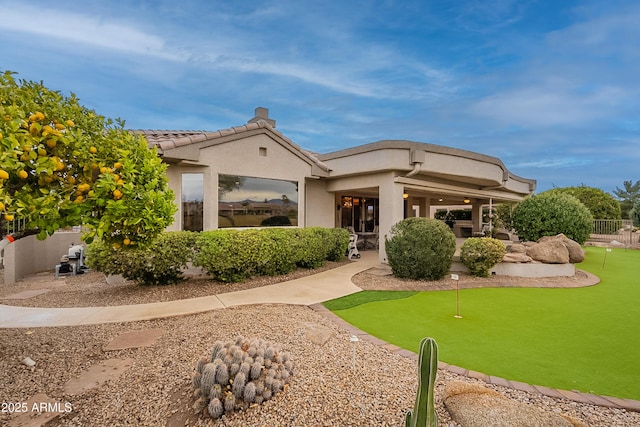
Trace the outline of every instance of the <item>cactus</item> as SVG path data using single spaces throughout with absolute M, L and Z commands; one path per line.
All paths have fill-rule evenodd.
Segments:
M 239 372 L 235 377 L 235 378 L 232 385 L 232 392 L 234 396 L 238 400 L 242 398 L 244 389 L 246 384 L 246 377 L 244 373 L 243 372 Z
M 216 341 L 213 346 L 211 350 L 211 359 L 212 361 L 219 357 L 218 354 L 224 349 L 224 345 L 225 344 L 220 341 Z
M 254 382 L 249 382 L 246 386 L 244 390 L 244 394 L 243 396 L 245 401 L 249 403 L 253 403 L 255 402 L 256 392 L 256 386 Z
M 202 376 L 200 373 L 196 373 L 193 377 L 192 380 L 192 384 L 194 389 L 199 389 L 201 386 L 201 380 Z
M 419 366 L 419 382 L 415 405 L 413 411 L 408 411 L 406 415 L 405 424 L 406 427 L 420 427 L 424 426 L 437 427 L 438 423 L 434 403 L 434 390 L 437 373 L 438 355 L 438 347 L 436 341 L 432 338 L 428 337 L 421 340 L 418 360 Z
M 249 376 L 250 370 L 251 370 L 251 366 L 250 363 L 244 362 L 240 365 L 240 367 L 239 372 L 243 373 L 245 376 Z
M 227 394 L 224 400 L 224 407 L 225 411 L 233 411 L 235 408 L 235 398 L 233 394 L 229 393 L 230 394 Z
M 262 366 L 259 362 L 255 361 L 251 366 L 250 373 L 250 379 L 253 380 L 259 378 L 260 375 L 262 371 Z
M 216 380 L 217 367 L 214 363 L 209 363 L 204 366 L 200 381 L 203 396 L 208 396 L 210 392 L 210 388 L 212 387 Z
M 214 398 L 209 402 L 208 409 L 209 415 L 213 418 L 217 418 L 221 417 L 224 412 L 224 409 L 222 403 L 219 398 Z
M 218 365 L 218 369 L 216 371 L 215 379 L 217 383 L 221 384 L 222 385 L 227 385 L 229 382 L 230 377 L 229 376 L 229 369 L 226 364 L 220 364 L 222 365 Z
M 193 398 L 196 402 L 193 406 L 194 410 L 207 414 L 213 418 L 219 418 L 226 412 L 247 409 L 253 404 L 262 404 L 283 390 L 293 373 L 293 362 L 289 354 L 282 352 L 278 346 L 261 339 L 247 339 L 238 336 L 234 341 L 226 342 L 216 341 L 210 350 L 209 356 L 199 360 L 195 366 L 196 370 L 192 378 L 192 384 L 194 389 Z
M 222 388 L 220 384 L 214 384 L 211 388 L 209 396 L 210 399 L 220 399 L 222 396 Z

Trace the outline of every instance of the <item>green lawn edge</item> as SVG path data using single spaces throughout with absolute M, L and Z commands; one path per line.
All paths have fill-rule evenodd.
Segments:
M 395 291 L 363 291 L 347 297 L 328 302 L 324 305 L 341 318 L 373 336 L 412 351 L 417 351 L 420 339 L 430 335 L 439 342 L 441 361 L 494 376 L 549 387 L 640 400 L 640 372 L 637 368 L 637 355 L 640 349 L 637 333 L 640 329 L 640 312 L 637 306 L 640 301 L 640 251 L 587 247 L 585 261 L 576 266 L 601 278 L 601 283 L 592 287 L 565 289 L 524 289 L 520 288 L 472 289 L 460 291 L 460 319 L 456 319 L 456 292 L 452 291 L 418 292 L 392 299 Z

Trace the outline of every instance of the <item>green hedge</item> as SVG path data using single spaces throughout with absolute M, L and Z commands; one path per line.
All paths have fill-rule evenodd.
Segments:
M 344 258 L 349 240 L 349 234 L 345 229 L 311 228 L 275 228 L 240 230 L 223 229 L 198 233 L 192 232 L 163 232 L 151 245 L 144 247 L 125 247 L 115 250 L 110 246 L 100 241 L 92 242 L 87 251 L 87 256 L 90 267 L 106 274 L 120 274 L 127 279 L 143 284 L 157 285 L 178 283 L 182 278 L 182 272 L 189 263 L 204 268 L 214 279 L 225 282 L 241 281 L 253 276 L 287 274 L 298 267 L 309 268 L 316 268 L 323 265 L 325 260 L 338 261 Z
M 116 250 L 110 245 L 100 240 L 96 240 L 87 247 L 87 262 L 90 267 L 107 275 L 120 274 L 125 278 L 146 285 L 157 285 L 174 284 L 182 280 L 182 271 L 193 258 L 196 250 L 196 241 L 197 233 L 185 231 L 178 232 L 163 232 L 150 244 L 144 247 L 132 246 Z
M 198 252 L 193 264 L 203 267 L 214 279 L 226 282 L 241 281 L 253 276 L 284 274 L 293 271 L 296 267 L 317 268 L 327 260 L 337 261 L 344 257 L 348 244 L 349 236 L 347 230 L 310 227 L 311 228 L 289 229 L 231 230 L 217 230 L 200 233 L 198 240 Z

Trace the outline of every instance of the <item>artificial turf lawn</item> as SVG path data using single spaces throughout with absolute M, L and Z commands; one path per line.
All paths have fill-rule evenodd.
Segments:
M 406 293 L 402 299 L 386 299 L 377 291 L 365 291 L 326 303 L 327 307 L 348 322 L 370 334 L 417 353 L 420 340 L 427 335 L 438 341 L 441 361 L 494 376 L 549 387 L 640 400 L 640 251 L 617 249 L 607 252 L 602 248 L 589 247 L 584 262 L 577 266 L 600 277 L 601 283 L 592 287 L 567 289 L 535 289 L 525 288 L 471 289 L 459 291 L 461 320 L 456 318 L 456 291 Z M 337 309 L 338 304 L 350 308 Z

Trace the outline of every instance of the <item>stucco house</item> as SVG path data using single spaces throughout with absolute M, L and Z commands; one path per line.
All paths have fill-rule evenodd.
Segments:
M 537 181 L 516 176 L 497 158 L 459 149 L 405 140 L 385 140 L 325 154 L 313 153 L 303 149 L 277 130 L 266 108 L 257 108 L 254 116 L 247 124 L 213 132 L 199 131 L 137 131 L 146 137 L 150 147 L 155 146 L 168 167 L 168 178 L 179 208 L 170 230 L 208 230 L 226 227 L 274 226 L 297 226 L 348 227 L 357 232 L 376 232 L 380 234 L 379 257 L 385 262 L 384 237 L 394 224 L 408 216 L 430 217 L 435 206 L 471 205 L 472 220 L 454 230 L 461 237 L 480 231 L 482 226 L 482 207 L 491 203 L 516 202 L 535 191 Z

